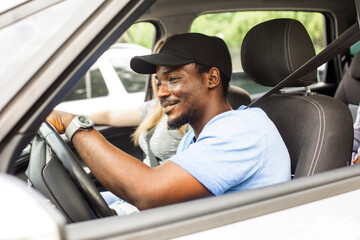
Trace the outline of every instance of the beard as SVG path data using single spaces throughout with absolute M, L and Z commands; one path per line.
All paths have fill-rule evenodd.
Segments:
M 178 117 L 174 119 L 170 122 L 168 120 L 168 129 L 170 130 L 174 130 L 178 129 L 184 125 L 185 124 L 190 123 L 192 122 L 192 118 L 193 114 L 191 113 L 193 113 L 191 109 L 189 109 L 189 110 Z

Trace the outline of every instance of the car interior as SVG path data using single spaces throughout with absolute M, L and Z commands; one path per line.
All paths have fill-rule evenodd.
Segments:
M 170 238 L 197 232 L 259 216 L 314 201 L 359 188 L 356 183 L 359 177 L 360 171 L 357 166 L 350 166 L 354 131 L 353 126 L 360 100 L 360 49 L 352 51 L 356 42 L 351 43 L 352 47 L 331 56 L 325 64 L 316 66 L 279 91 L 256 102 L 260 97 L 299 69 L 325 49 L 344 32 L 358 21 L 354 0 L 285 1 L 279 0 L 266 1 L 258 0 L 246 1 L 228 0 L 224 1 L 210 0 L 160 0 L 156 1 L 132 1 L 126 6 L 129 16 L 121 12 L 104 29 L 108 30 L 99 34 L 74 62 L 76 66 L 68 68 L 47 91 L 36 105 L 37 110 L 31 110 L 22 119 L 21 124 L 31 113 L 31 121 L 18 128 L 21 136 L 11 138 L 11 133 L 5 141 L 17 146 L 15 150 L 3 151 L 2 156 L 9 156 L 7 172 L 31 184 L 57 207 L 68 223 L 65 230 L 68 239 L 92 239 L 121 236 Z M 44 120 L 51 110 L 65 98 L 101 54 L 129 33 L 128 29 L 142 23 L 150 24 L 152 29 L 145 47 L 152 48 L 161 38 L 174 34 L 188 32 L 199 32 L 223 37 L 226 43 L 235 29 L 212 29 L 212 19 L 221 19 L 232 22 L 240 29 L 243 13 L 250 23 L 245 35 L 235 41 L 237 45 L 229 42 L 233 63 L 233 78 L 230 83 L 227 98 L 234 110 L 241 106 L 260 107 L 276 125 L 290 153 L 292 178 L 291 182 L 214 198 L 203 199 L 147 210 L 137 215 L 115 216 L 98 191 L 105 190 L 88 169 L 71 143 L 61 136 Z M 95 126 L 109 142 L 138 159 L 144 158 L 141 149 L 133 144 L 129 138 L 137 126 L 119 127 L 99 125 Z M 312 25 L 299 21 L 301 14 L 319 13 L 320 37 L 313 37 Z M 146 100 L 153 99 L 149 75 L 144 90 Z M 251 15 L 266 12 L 270 17 L 257 21 L 249 21 Z M 109 226 L 118 224 L 122 228 L 114 229 Z M 301 201 L 294 198 L 302 193 Z M 223 214 L 220 222 L 215 219 Z M 200 24 L 200 20 L 206 23 L 206 27 Z M 319 190 L 319 194 L 312 193 Z

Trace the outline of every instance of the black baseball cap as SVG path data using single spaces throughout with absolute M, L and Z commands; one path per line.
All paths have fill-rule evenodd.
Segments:
M 183 34 L 175 35 L 168 39 L 158 53 L 144 56 L 136 56 L 131 59 L 130 66 L 135 72 L 143 74 L 151 74 L 156 73 L 156 66 L 180 66 L 192 63 L 196 63 L 210 67 L 216 67 L 226 76 L 231 80 L 232 68 L 231 59 L 229 51 L 224 41 L 217 37 L 212 37 L 197 33 L 185 33 Z

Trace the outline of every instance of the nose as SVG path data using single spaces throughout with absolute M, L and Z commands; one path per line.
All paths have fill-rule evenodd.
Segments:
M 157 97 L 160 98 L 168 97 L 170 95 L 170 91 L 169 91 L 167 83 L 162 83 L 159 88 L 158 90 Z

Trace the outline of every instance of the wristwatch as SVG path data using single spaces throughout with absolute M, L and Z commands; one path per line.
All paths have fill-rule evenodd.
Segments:
M 67 128 L 65 132 L 66 137 L 71 141 L 72 141 L 72 138 L 75 133 L 80 130 L 83 131 L 89 131 L 93 129 L 94 125 L 94 123 L 88 116 L 84 115 L 77 115 L 77 116 L 73 118 L 73 119 Z

